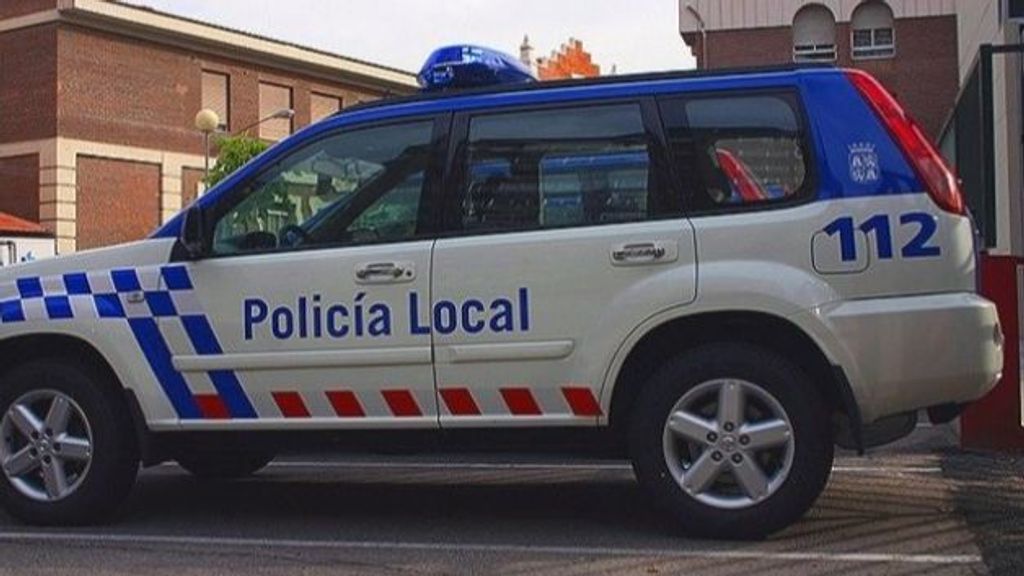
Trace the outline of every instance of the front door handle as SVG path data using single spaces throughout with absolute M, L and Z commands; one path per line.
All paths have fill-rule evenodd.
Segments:
M 379 284 L 411 282 L 415 277 L 415 266 L 410 262 L 375 262 L 362 264 L 356 267 L 355 274 L 357 282 L 361 284 Z
M 617 246 L 612 249 L 611 255 L 613 262 L 617 264 L 644 263 L 655 263 L 664 259 L 667 255 L 667 251 L 664 245 L 659 242 L 641 242 L 637 243 L 631 243 Z

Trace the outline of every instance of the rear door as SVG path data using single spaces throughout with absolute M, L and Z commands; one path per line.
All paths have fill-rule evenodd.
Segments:
M 601 400 L 601 386 L 611 357 L 629 332 L 655 313 L 694 300 L 696 277 L 693 229 L 681 213 L 680 191 L 672 189 L 662 173 L 666 162 L 658 139 L 656 111 L 652 102 L 623 101 L 470 113 L 455 116 L 453 154 L 446 189 L 444 236 L 436 243 L 433 261 L 432 306 L 416 308 L 419 327 L 433 330 L 441 426 L 576 425 L 596 424 L 608 409 Z

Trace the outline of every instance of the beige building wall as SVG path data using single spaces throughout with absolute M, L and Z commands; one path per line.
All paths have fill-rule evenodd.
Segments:
M 706 31 L 790 26 L 798 10 L 808 4 L 822 4 L 830 9 L 838 22 L 849 22 L 855 9 L 865 0 L 679 0 L 680 33 L 700 32 L 702 19 Z M 958 0 L 886 0 L 897 19 L 948 15 L 956 12 Z

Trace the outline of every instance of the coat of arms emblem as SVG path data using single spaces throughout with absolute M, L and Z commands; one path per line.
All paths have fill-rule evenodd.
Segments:
M 849 161 L 850 175 L 853 181 L 857 183 L 863 184 L 875 182 L 880 179 L 880 169 L 878 156 L 874 145 L 869 143 L 855 143 L 849 147 Z

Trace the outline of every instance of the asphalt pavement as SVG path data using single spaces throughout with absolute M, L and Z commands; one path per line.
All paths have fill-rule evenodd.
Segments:
M 950 427 L 922 428 L 902 443 L 862 458 L 847 453 L 838 457 L 828 489 L 805 520 L 764 542 L 749 543 L 699 541 L 681 537 L 649 510 L 626 463 L 571 461 L 525 456 L 509 460 L 490 457 L 424 457 L 374 458 L 363 456 L 294 457 L 277 461 L 254 478 L 232 482 L 198 482 L 172 464 L 144 471 L 122 514 L 110 525 L 73 529 L 44 529 L 22 526 L 0 513 L 0 574 L 136 575 L 245 574 L 618 574 L 871 574 L 1024 574 L 1024 460 L 1003 456 L 960 452 Z

